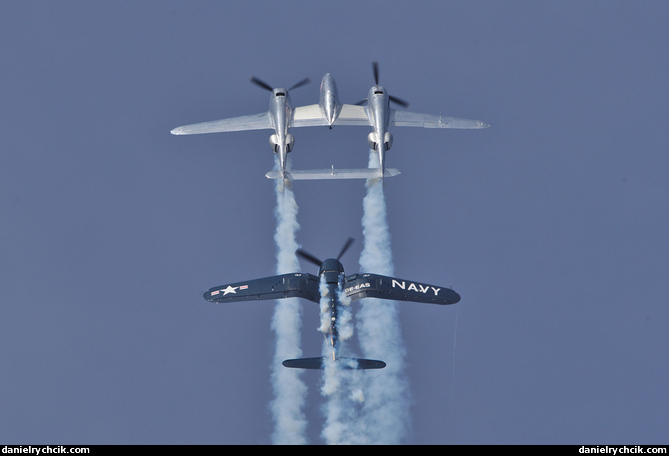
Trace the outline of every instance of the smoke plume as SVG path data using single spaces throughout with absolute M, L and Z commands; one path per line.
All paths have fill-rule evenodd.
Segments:
M 358 317 L 358 329 L 360 343 L 364 356 L 383 360 L 388 364 L 379 375 L 366 376 L 365 403 L 362 414 L 363 421 L 367 423 L 369 444 L 399 444 L 407 437 L 409 425 L 408 419 L 410 402 L 408 381 L 404 373 L 405 350 L 400 329 L 398 303 L 386 300 L 363 299 Z M 364 246 L 360 259 L 361 271 L 393 276 L 394 272 L 392 257 L 390 234 L 386 216 L 386 207 L 383 189 L 383 181 L 379 179 L 367 179 L 367 193 L 363 201 L 363 221 Z M 375 167 L 378 159 L 371 150 L 369 166 Z
M 401 334 L 398 303 L 390 301 L 368 298 L 360 301 L 360 308 L 355 317 L 358 341 L 364 357 L 384 360 L 387 365 L 384 369 L 371 371 L 339 371 L 334 364 L 325 370 L 322 393 L 327 400 L 324 406 L 325 424 L 322 434 L 327 444 L 402 444 L 408 436 L 410 428 L 409 417 L 410 398 L 408 381 L 405 375 L 405 350 Z M 382 179 L 368 179 L 366 183 L 367 193 L 363 200 L 363 228 L 364 244 L 360 259 L 361 271 L 391 276 L 394 274 L 389 227 L 387 221 Z M 378 156 L 370 150 L 369 168 L 378 167 Z M 353 326 L 350 317 L 346 321 L 346 333 L 349 338 L 353 333 Z M 342 292 L 343 302 L 349 302 Z
M 327 338 L 323 345 L 323 356 L 326 360 L 323 375 L 323 385 L 320 392 L 326 399 L 323 409 L 325 420 L 322 436 L 327 444 L 338 444 L 351 443 L 357 440 L 353 437 L 356 432 L 354 426 L 359 405 L 362 400 L 362 394 L 359 383 L 360 373 L 354 370 L 341 370 L 340 364 L 331 361 L 332 348 Z M 352 337 L 354 332 L 353 315 L 350 308 L 351 300 L 340 286 L 336 291 L 340 306 L 337 321 L 337 327 L 339 335 L 340 352 L 347 356 L 351 354 L 346 341 Z M 321 286 L 321 312 L 322 330 L 325 326 L 326 319 L 329 315 L 327 289 L 322 279 Z
M 356 335 L 364 358 L 381 359 L 387 363 L 384 369 L 368 371 L 342 370 L 336 362 L 326 361 L 322 379 L 321 394 L 326 400 L 323 406 L 324 422 L 322 436 L 327 444 L 399 444 L 405 441 L 410 431 L 409 414 L 410 399 L 408 383 L 405 373 L 405 352 L 399 320 L 399 308 L 396 302 L 369 298 L 361 300 L 354 324 L 349 298 L 340 288 L 337 292 L 341 303 L 338 318 L 340 356 L 353 356 L 347 341 Z M 301 357 L 301 306 L 297 298 L 277 300 L 272 325 L 277 340 L 271 375 L 274 397 L 270 406 L 276 424 L 272 439 L 274 444 L 306 444 L 306 418 L 303 411 L 308 390 L 301 378 L 301 369 L 287 369 L 280 364 L 286 359 Z M 363 200 L 363 216 L 362 220 L 364 243 L 359 262 L 362 271 L 390 276 L 394 274 L 390 237 L 382 179 L 377 178 L 366 181 L 367 193 Z M 277 275 L 299 271 L 296 234 L 299 229 L 297 218 L 298 208 L 290 181 L 278 179 L 275 186 L 277 202 L 275 213 L 277 226 L 274 238 L 277 248 Z M 321 282 L 321 316 L 319 330 L 325 334 L 329 329 L 328 288 Z M 323 356 L 327 360 L 332 358 L 332 348 L 326 336 L 323 347 Z M 369 168 L 377 167 L 378 157 L 370 150 Z
M 272 321 L 272 328 L 275 333 L 276 345 L 271 375 L 274 398 L 269 406 L 274 418 L 275 427 L 272 437 L 273 444 L 307 444 L 306 433 L 307 422 L 303 410 L 306 398 L 307 388 L 301 377 L 300 369 L 287 369 L 281 364 L 284 359 L 301 357 L 301 305 L 297 297 L 277 300 Z M 274 238 L 277 248 L 277 274 L 282 274 L 299 271 L 299 263 L 295 253 L 297 249 L 296 233 L 299 229 L 297 218 L 298 208 L 290 182 L 278 179 L 275 186 L 277 203 L 275 213 L 277 226 Z M 281 169 L 277 159 L 274 169 Z

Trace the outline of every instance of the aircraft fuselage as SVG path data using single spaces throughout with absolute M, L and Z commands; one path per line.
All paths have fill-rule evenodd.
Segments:
M 329 328 L 327 333 L 325 334 L 332 351 L 332 361 L 337 360 L 339 348 L 338 318 L 341 301 L 339 295 L 340 290 L 344 290 L 344 269 L 341 263 L 335 259 L 329 259 L 324 261 L 320 267 L 319 276 L 321 279 L 321 283 L 325 283 L 326 290 L 321 290 L 321 312 L 327 311 L 323 307 L 324 299 L 327 303 L 327 308 L 329 323 Z
M 330 128 L 341 112 L 341 107 L 338 98 L 337 88 L 333 77 L 329 72 L 323 76 L 320 88 L 320 94 L 319 105 L 323 113 L 323 115 Z

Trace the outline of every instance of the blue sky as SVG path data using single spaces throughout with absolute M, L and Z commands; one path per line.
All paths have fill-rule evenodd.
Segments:
M 480 132 L 396 128 L 386 164 L 403 172 L 385 187 L 396 276 L 423 282 L 453 286 L 463 300 L 452 308 L 403 303 L 400 314 L 412 397 L 412 444 L 586 444 L 665 444 L 669 409 L 667 348 L 669 247 L 667 128 L 669 63 L 665 22 L 669 8 L 664 2 L 578 1 L 255 2 L 26 2 L 0 4 L 0 99 L 3 133 L 0 161 L 0 360 L 0 440 L 9 444 L 186 444 L 271 443 L 269 364 L 272 356 L 271 302 L 213 306 L 200 296 L 210 286 L 274 274 L 274 186 L 263 175 L 274 166 L 266 131 L 179 137 L 168 134 L 177 125 L 267 111 L 268 94 L 247 81 L 253 74 L 275 86 L 289 86 L 308 75 L 314 82 L 290 94 L 295 105 L 316 103 L 322 74 L 333 73 L 343 102 L 364 99 L 372 83 L 371 61 L 379 60 L 381 84 L 416 111 L 483 120 L 493 126 Z M 361 244 L 362 181 L 296 182 L 300 244 L 318 257 L 335 256 L 349 235 L 359 240 L 342 259 L 348 273 L 357 272 Z M 367 162 L 366 128 L 294 129 L 296 141 L 291 157 L 295 168 L 364 167 Z M 310 443 L 321 443 L 320 378 L 307 372 Z M 317 307 L 304 302 L 302 342 L 306 355 L 321 350 Z

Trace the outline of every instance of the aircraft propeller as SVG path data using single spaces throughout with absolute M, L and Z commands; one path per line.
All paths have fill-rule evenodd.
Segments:
M 354 239 L 350 237 L 349 237 L 346 242 L 336 259 L 339 260 L 344 254 L 352 244 L 354 241 Z
M 311 78 L 307 77 L 302 80 L 296 83 L 288 89 L 290 91 L 297 88 L 302 86 L 311 82 Z
M 271 91 L 275 89 L 265 82 L 258 78 L 254 76 L 250 77 L 250 82 L 251 82 L 266 90 Z M 289 88 L 288 91 L 295 89 L 304 85 L 311 82 L 310 77 L 306 77 Z
M 378 63 L 379 62 L 376 61 L 372 62 L 375 85 L 379 86 L 379 70 Z M 390 95 L 389 96 L 389 100 L 405 108 L 409 107 L 409 103 L 397 97 Z
M 389 100 L 405 108 L 409 106 L 408 102 L 397 97 L 389 95 Z M 379 84 L 379 71 L 378 62 L 372 62 L 373 70 L 375 85 L 378 86 Z M 353 104 L 360 106 L 363 105 L 369 101 L 366 98 Z
M 322 265 L 322 261 L 314 256 L 305 251 L 301 249 L 299 249 L 295 252 L 304 259 L 320 267 Z
M 322 264 L 324 262 L 309 253 L 302 249 L 299 249 L 295 252 L 304 259 L 320 267 Z M 349 248 L 355 240 L 353 238 L 349 238 L 344 245 L 336 259 L 339 260 Z
M 394 103 L 399 105 L 405 108 L 409 106 L 409 103 L 405 101 L 394 96 L 389 96 L 390 101 L 394 102 Z

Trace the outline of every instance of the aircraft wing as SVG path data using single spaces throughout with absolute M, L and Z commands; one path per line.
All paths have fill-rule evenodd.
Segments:
M 389 124 L 396 126 L 420 127 L 427 128 L 442 128 L 465 129 L 480 129 L 490 127 L 486 123 L 476 120 L 462 119 L 437 115 L 426 114 L 400 110 L 390 109 Z
M 257 114 L 237 117 L 188 125 L 175 128 L 170 133 L 177 135 L 199 134 L 225 132 L 265 129 L 274 129 L 268 112 Z
M 372 124 L 367 114 L 365 107 L 356 105 L 343 104 L 339 115 L 333 124 L 333 125 L 352 126 L 371 126 Z
M 372 274 L 357 274 L 346 277 L 345 290 L 347 296 L 354 300 L 370 297 L 383 299 L 429 303 L 444 305 L 457 303 L 460 299 L 459 294 L 449 288 L 436 286 L 414 282 L 402 279 Z
M 329 125 L 326 120 L 322 112 L 320 105 L 314 103 L 313 105 L 303 106 L 294 108 L 290 127 L 320 126 L 325 126 Z M 343 104 L 339 113 L 333 125 L 356 126 L 370 126 L 371 124 L 364 107 L 355 105 Z
M 312 105 L 304 106 L 294 108 L 293 111 L 290 127 L 324 126 L 328 125 L 320 107 L 317 103 Z
M 311 274 L 291 273 L 229 284 L 212 288 L 203 295 L 206 301 L 222 303 L 242 301 L 268 300 L 292 297 L 300 297 L 318 303 L 320 299 L 319 284 L 319 278 Z

